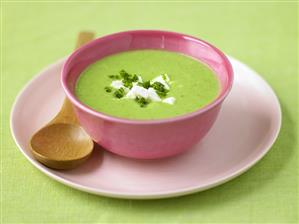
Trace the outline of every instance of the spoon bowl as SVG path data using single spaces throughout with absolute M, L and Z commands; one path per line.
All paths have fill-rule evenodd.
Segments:
M 79 125 L 73 124 L 60 123 L 56 123 L 45 127 L 41 129 L 32 137 L 31 141 L 31 145 L 34 150 L 32 150 L 35 157 L 44 164 L 50 167 L 58 169 L 73 168 L 81 164 L 88 158 L 92 151 L 93 147 L 93 142 L 87 134 Z

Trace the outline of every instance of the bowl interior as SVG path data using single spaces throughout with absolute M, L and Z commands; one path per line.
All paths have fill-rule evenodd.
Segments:
M 221 88 L 220 94 L 216 100 L 224 96 L 229 90 L 232 84 L 232 69 L 230 63 L 224 54 L 219 50 L 206 42 L 196 38 L 182 34 L 172 32 L 147 30 L 145 31 L 130 31 L 114 34 L 96 39 L 93 41 L 75 51 L 68 59 L 64 65 L 62 73 L 62 83 L 69 93 L 74 97 L 74 93 L 76 82 L 81 73 L 87 66 L 104 57 L 121 52 L 133 50 L 148 49 L 166 50 L 181 53 L 192 57 L 206 64 L 209 68 L 213 70 L 220 80 Z

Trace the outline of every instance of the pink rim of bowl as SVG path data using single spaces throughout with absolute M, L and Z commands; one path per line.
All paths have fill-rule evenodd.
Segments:
M 233 72 L 232 67 L 227 57 L 217 48 L 203 40 L 187 35 L 174 32 L 154 30 L 135 30 L 131 31 L 121 32 L 98 38 L 78 49 L 71 54 L 63 66 L 61 77 L 62 86 L 67 97 L 73 105 L 81 125 L 94 140 L 105 148 L 117 154 L 129 157 L 149 159 L 167 157 L 185 151 L 197 142 L 201 140 L 211 127 L 216 119 L 222 103 L 230 91 L 233 83 Z M 218 77 L 221 88 L 219 96 L 209 104 L 201 108 L 194 112 L 171 118 L 151 120 L 134 120 L 116 117 L 96 111 L 79 101 L 76 97 L 74 93 L 76 82 L 81 73 L 87 66 L 104 57 L 121 52 L 142 49 L 151 49 L 171 51 L 184 54 L 192 57 L 207 65 Z M 126 132 L 127 137 L 132 137 L 140 132 L 144 134 L 140 139 L 147 140 L 145 137 L 146 128 L 152 125 L 160 126 L 161 129 L 178 128 L 185 129 L 187 133 L 187 128 L 193 128 L 188 124 L 184 125 L 185 120 L 187 123 L 193 121 L 195 124 L 195 128 L 201 125 L 206 126 L 205 130 L 199 130 L 200 134 L 192 136 L 188 141 L 188 135 L 184 143 L 173 142 L 173 146 L 182 144 L 179 148 L 162 153 L 163 148 L 166 144 L 155 143 L 144 150 L 140 150 L 141 145 L 140 142 L 135 145 L 133 141 L 130 147 L 121 143 L 117 144 L 111 144 L 111 139 Z M 103 130 L 104 126 L 111 129 L 109 133 L 116 131 L 116 134 L 110 136 Z M 156 150 L 155 154 L 146 153 L 154 146 Z M 121 130 L 119 133 L 116 126 L 121 126 Z M 149 132 L 156 131 L 153 127 Z M 165 135 L 167 140 L 170 135 Z

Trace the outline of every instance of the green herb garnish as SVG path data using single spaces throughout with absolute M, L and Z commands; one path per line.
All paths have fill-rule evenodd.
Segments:
M 158 82 L 154 82 L 152 85 L 152 87 L 156 90 L 157 94 L 161 97 L 165 97 L 168 92 L 168 91 L 162 83 Z
M 130 89 L 131 87 L 132 89 L 133 83 L 129 80 L 124 80 L 122 81 L 124 86 Z
M 109 78 L 114 79 L 120 79 L 120 76 L 118 75 L 109 75 Z
M 166 97 L 167 93 L 165 90 L 164 92 L 158 91 L 156 89 L 156 92 L 161 98 Z
M 109 93 L 113 92 L 114 97 L 118 98 L 122 98 L 126 95 L 127 91 L 129 91 L 133 88 L 133 84 L 135 85 L 137 82 L 137 85 L 142 87 L 146 89 L 153 88 L 158 95 L 162 98 L 166 97 L 169 90 L 165 88 L 167 86 L 162 83 L 157 81 L 151 84 L 151 80 L 145 81 L 139 81 L 139 76 L 136 74 L 131 74 L 126 71 L 124 69 L 120 70 L 118 75 L 109 75 L 109 78 L 117 80 L 122 82 L 122 88 L 117 89 L 109 86 L 105 87 L 105 91 Z M 139 105 L 140 107 L 144 107 L 148 105 L 151 102 L 150 97 L 147 99 L 143 97 L 139 97 L 135 94 L 135 100 Z M 161 74 L 162 78 L 168 83 L 169 79 L 166 74 Z
M 165 90 L 165 89 L 164 85 L 160 82 L 154 82 L 152 85 L 153 88 L 158 91 L 164 92 Z
M 124 88 L 121 88 L 119 89 L 114 92 L 114 96 L 117 98 L 121 98 L 124 97 L 125 93 L 125 92 Z
M 122 78 L 124 79 L 128 79 L 130 76 L 130 74 L 123 69 L 119 72 L 119 73 Z
M 150 100 L 148 100 L 142 97 L 138 97 L 134 100 L 141 106 L 139 107 L 144 107 L 148 105 L 150 102 Z
M 150 81 L 145 81 L 147 82 L 143 82 L 142 85 L 143 87 L 147 89 L 151 87 Z
M 123 82 L 125 87 L 130 88 L 132 88 L 133 84 L 133 82 L 137 82 L 139 80 L 137 75 L 136 74 L 132 75 L 125 71 L 126 70 L 122 70 L 119 72 L 121 77 L 123 78 L 122 82 Z
M 156 91 L 157 94 L 161 97 L 165 97 L 167 94 L 169 92 L 161 82 L 154 82 L 152 85 L 152 86 Z
M 110 91 L 111 93 L 113 89 L 111 88 L 113 87 L 108 87 L 108 86 L 104 88 L 106 92 L 110 93 Z
M 134 82 L 137 82 L 139 79 L 137 75 L 135 73 L 132 78 L 133 83 Z

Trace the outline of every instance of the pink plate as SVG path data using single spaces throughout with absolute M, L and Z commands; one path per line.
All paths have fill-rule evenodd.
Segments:
M 16 99 L 11 115 L 11 131 L 17 145 L 26 158 L 36 167 L 47 175 L 60 182 L 77 189 L 100 195 L 120 198 L 147 199 L 171 197 L 188 194 L 204 190 L 218 185 L 232 179 L 249 169 L 267 153 L 278 135 L 281 123 L 281 112 L 279 102 L 271 87 L 258 75 L 252 70 L 235 59 L 230 58 L 235 74 L 235 79 L 232 91 L 226 100 L 214 126 L 205 138 L 192 149 L 181 155 L 172 158 L 148 161 L 124 158 L 105 151 L 98 146 L 90 159 L 79 168 L 69 171 L 58 171 L 50 169 L 37 162 L 32 156 L 27 146 L 31 135 L 50 120 L 59 110 L 65 95 L 60 85 L 60 72 L 64 59 L 48 67 L 38 75 L 24 88 Z

